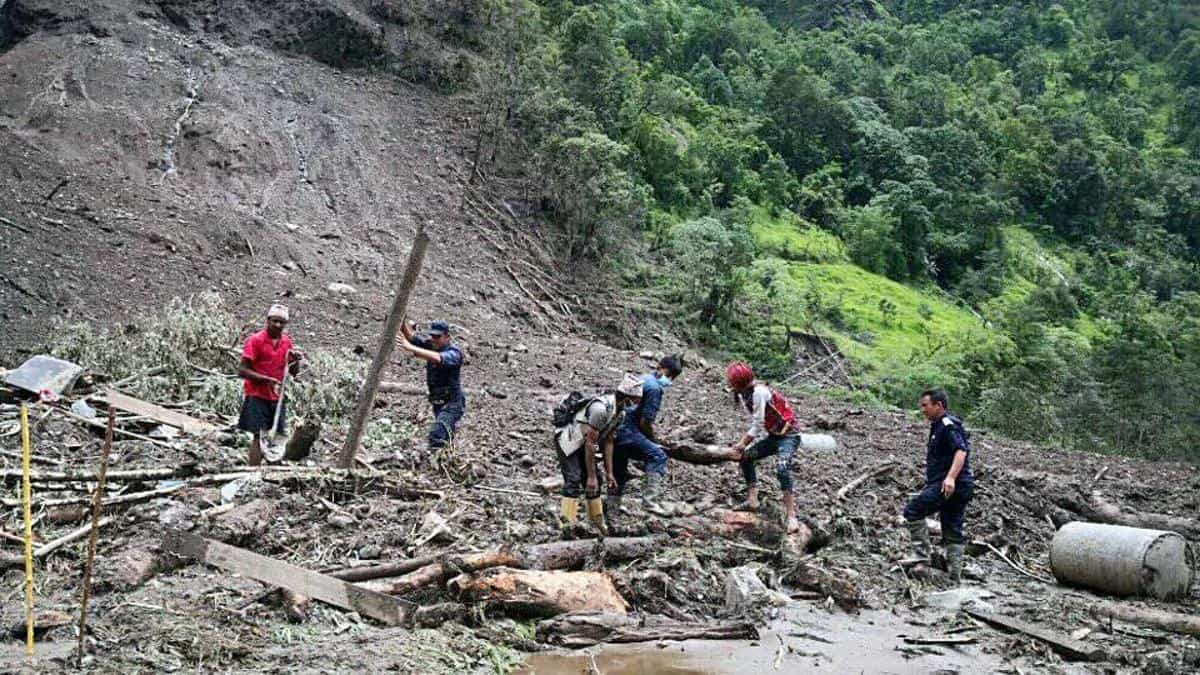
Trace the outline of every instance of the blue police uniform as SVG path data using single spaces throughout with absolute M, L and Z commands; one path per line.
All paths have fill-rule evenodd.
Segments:
M 628 469 L 630 460 L 644 461 L 647 474 L 665 475 L 668 457 L 662 447 L 645 436 L 640 427 L 641 419 L 653 424 L 661 408 L 664 389 L 655 372 L 643 376 L 642 398 L 639 404 L 626 410 L 624 420 L 618 430 L 615 438 L 613 457 L 613 477 L 617 484 L 617 494 L 621 494 L 630 477 Z
M 436 417 L 428 435 L 429 450 L 436 450 L 449 443 L 458 424 L 465 412 L 466 399 L 461 386 L 460 373 L 463 362 L 463 354 L 457 346 L 450 344 L 438 351 L 441 357 L 441 363 L 426 362 L 426 379 L 429 396 Z M 413 339 L 412 344 L 425 349 L 436 350 L 431 342 L 423 339 Z
M 922 491 L 907 504 L 903 514 L 905 519 L 911 522 L 920 520 L 936 512 L 940 515 L 943 543 L 955 544 L 964 542 L 963 528 L 965 519 L 965 510 L 973 495 L 974 478 L 970 468 L 970 445 L 961 418 L 947 414 L 941 418 L 931 423 L 926 459 L 926 483 Z M 956 479 L 955 491 L 948 499 L 942 495 L 942 483 L 950 470 L 955 455 L 960 449 L 967 453 L 962 469 Z

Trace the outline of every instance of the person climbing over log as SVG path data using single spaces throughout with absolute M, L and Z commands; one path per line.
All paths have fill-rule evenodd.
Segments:
M 436 451 L 451 443 L 458 424 L 465 413 L 466 398 L 461 385 L 460 371 L 465 358 L 460 348 L 453 344 L 448 323 L 441 320 L 433 321 L 426 336 L 417 336 L 415 325 L 405 320 L 401 326 L 401 334 L 396 337 L 396 347 L 426 362 L 426 381 L 435 419 L 428 434 L 428 447 L 430 451 Z
M 638 405 L 642 400 L 643 380 L 627 374 L 614 391 L 590 399 L 577 392 L 572 392 L 555 407 L 553 415 L 554 432 L 553 443 L 564 481 L 561 493 L 561 524 L 565 535 L 574 529 L 578 511 L 578 499 L 582 493 L 586 496 L 589 521 L 602 536 L 607 534 L 603 502 L 600 495 L 600 481 L 596 465 L 596 453 L 602 451 L 609 489 L 614 489 L 613 470 L 613 449 L 615 432 L 622 421 L 626 407 Z
M 790 465 L 793 456 L 800 445 L 800 437 L 791 406 L 784 396 L 764 383 L 756 381 L 751 367 L 743 362 L 733 362 L 726 367 L 726 380 L 734 395 L 735 405 L 751 418 L 750 427 L 740 440 L 731 446 L 730 454 L 732 461 L 738 461 L 747 487 L 747 498 L 738 508 L 742 510 L 758 511 L 759 505 L 759 491 L 755 466 L 756 462 L 770 456 L 775 456 L 775 472 L 779 482 L 785 511 L 785 527 L 790 535 L 801 529 L 797 516 Z
M 249 336 L 244 343 L 237 376 L 243 379 L 244 394 L 237 428 L 252 433 L 248 462 L 252 466 L 260 465 L 263 459 L 262 433 L 271 429 L 275 423 L 276 407 L 281 406 L 276 432 L 282 434 L 286 429 L 286 398 L 282 389 L 285 367 L 292 377 L 298 375 L 302 353 L 294 347 L 290 338 L 285 332 L 289 317 L 288 307 L 274 303 L 268 310 L 265 328 Z
M 642 377 L 642 397 L 639 403 L 625 411 L 624 419 L 617 431 L 614 445 L 612 470 L 606 504 L 606 514 L 611 521 L 620 511 L 623 492 L 630 477 L 628 467 L 631 460 L 644 462 L 646 480 L 642 493 L 642 505 L 648 511 L 657 515 L 668 515 L 661 503 L 668 458 L 666 452 L 656 441 L 654 423 L 661 408 L 664 391 L 683 371 L 683 362 L 680 356 L 670 355 L 661 359 L 656 369 Z
M 930 389 L 923 392 L 919 399 L 920 411 L 931 424 L 926 453 L 926 478 L 924 487 L 919 494 L 908 502 L 902 513 L 911 538 L 915 562 L 928 562 L 931 551 L 931 543 L 925 517 L 939 512 L 942 531 L 942 542 L 946 550 L 947 567 L 952 583 L 960 582 L 965 548 L 964 526 L 965 512 L 974 492 L 974 478 L 969 466 L 969 436 L 960 418 L 948 413 L 948 398 L 944 390 Z

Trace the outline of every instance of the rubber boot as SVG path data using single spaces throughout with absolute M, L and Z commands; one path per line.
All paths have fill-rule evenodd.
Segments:
M 564 532 L 569 532 L 574 526 L 577 520 L 579 503 L 577 497 L 564 497 L 561 498 L 560 513 L 560 529 Z
M 662 473 L 652 472 L 646 474 L 645 479 L 646 480 L 642 496 L 642 505 L 645 510 L 656 515 L 664 517 L 671 514 L 662 506 L 661 499 L 665 474 Z
M 909 532 L 910 536 L 913 554 L 917 561 L 923 561 L 928 562 L 930 558 L 931 544 L 927 524 L 923 518 L 913 521 L 906 521 L 906 526 Z
M 603 537 L 607 535 L 607 528 L 604 515 L 604 503 L 601 497 L 587 499 L 587 508 L 589 520 L 600 536 Z
M 961 583 L 963 563 L 965 550 L 965 544 L 961 543 L 950 543 L 945 546 L 945 550 L 947 562 L 947 569 L 951 581 L 955 586 Z

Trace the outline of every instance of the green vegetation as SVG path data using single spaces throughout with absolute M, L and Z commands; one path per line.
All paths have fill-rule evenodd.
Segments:
M 1195 335 L 1200 240 L 1200 9 L 1182 0 L 1063 0 L 1059 3 L 926 0 L 522 0 L 506 4 L 475 0 L 492 31 L 479 80 L 495 148 L 490 171 L 514 167 L 538 178 L 541 202 L 573 254 L 621 266 L 626 283 L 656 287 L 678 308 L 681 327 L 696 338 L 751 358 L 773 377 L 790 373 L 788 330 L 815 330 L 831 335 L 853 360 L 855 379 L 885 402 L 907 405 L 922 386 L 946 385 L 957 409 L 1004 433 L 1066 445 L 1160 456 L 1188 456 L 1200 426 L 1200 352 Z

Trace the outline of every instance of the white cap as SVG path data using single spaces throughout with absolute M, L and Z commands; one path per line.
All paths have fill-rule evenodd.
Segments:
M 289 311 L 287 306 L 280 304 L 273 304 L 268 311 L 267 318 L 280 318 L 285 321 L 289 321 Z
M 617 389 L 618 392 L 629 397 L 641 398 L 643 393 L 643 378 L 632 375 L 626 374 Z

